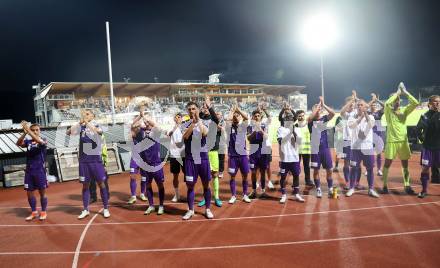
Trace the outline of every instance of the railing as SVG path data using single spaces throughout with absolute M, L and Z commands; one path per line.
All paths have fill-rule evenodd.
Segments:
M 209 80 L 182 80 L 180 79 L 175 82 L 177 83 L 209 83 Z

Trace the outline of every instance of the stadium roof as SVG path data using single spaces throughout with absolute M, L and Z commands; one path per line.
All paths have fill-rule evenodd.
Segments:
M 208 83 L 123 83 L 113 83 L 114 92 L 115 96 L 154 96 L 163 97 L 170 96 L 173 89 L 178 89 L 183 87 L 190 88 L 204 89 L 208 90 L 212 88 L 257 89 L 262 89 L 265 93 L 273 95 L 281 95 L 290 94 L 304 90 L 306 86 L 286 85 L 247 84 L 217 83 L 212 84 Z M 37 99 L 43 98 L 48 94 L 63 94 L 75 92 L 75 96 L 81 97 L 90 96 L 108 96 L 110 91 L 110 84 L 107 82 L 51 82 L 41 90 L 41 92 L 34 98 Z

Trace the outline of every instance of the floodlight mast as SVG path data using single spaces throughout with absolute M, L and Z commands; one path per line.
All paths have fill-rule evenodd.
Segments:
M 107 46 L 108 58 L 109 78 L 110 89 L 111 103 L 111 113 L 112 123 L 115 124 L 115 107 L 114 96 L 113 87 L 112 68 L 111 55 L 110 40 L 109 23 L 110 22 L 106 21 L 106 30 Z
M 323 60 L 323 53 L 324 52 L 320 51 L 320 55 L 321 71 L 321 95 L 323 99 L 324 101 L 325 99 L 325 94 L 324 81 L 324 77 Z

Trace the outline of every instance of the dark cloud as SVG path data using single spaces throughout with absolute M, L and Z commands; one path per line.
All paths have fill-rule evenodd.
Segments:
M 205 79 L 213 72 L 223 72 L 222 81 L 227 82 L 293 84 L 306 85 L 311 100 L 316 99 L 320 91 L 319 56 L 304 49 L 298 37 L 298 30 L 302 19 L 308 12 L 322 8 L 332 9 L 339 19 L 343 34 L 341 41 L 324 55 L 327 101 L 334 106 L 338 106 L 354 87 L 362 97 L 367 97 L 372 89 L 384 97 L 403 79 L 410 89 L 440 85 L 440 17 L 437 13 L 440 8 L 438 1 L 388 0 L 352 1 L 265 1 L 261 0 L 207 1 L 97 1 L 1 0 L 0 5 L 0 71 L 1 93 L 10 97 L 3 98 L 0 107 L 0 118 L 26 119 L 33 120 L 32 84 L 39 82 L 64 81 L 108 81 L 105 30 L 105 20 L 111 21 L 112 48 L 114 79 L 119 82 L 127 75 L 134 82 L 151 82 L 157 76 L 161 82 L 173 82 L 178 79 Z

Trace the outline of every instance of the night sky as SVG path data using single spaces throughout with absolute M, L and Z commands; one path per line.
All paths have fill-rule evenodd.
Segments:
M 320 79 L 319 54 L 306 49 L 300 39 L 299 30 L 306 15 L 315 10 L 330 10 L 338 19 L 341 35 L 340 40 L 324 54 L 327 103 L 335 107 L 340 107 L 344 99 L 353 89 L 357 89 L 361 97 L 368 98 L 373 90 L 383 97 L 395 90 L 399 81 L 403 81 L 414 94 L 418 88 L 440 84 L 440 1 L 373 0 L 329 1 L 235 0 L 117 1 L 1 0 L 0 5 L 0 62 L 1 78 L 0 119 L 34 120 L 32 85 L 39 82 L 46 83 L 53 81 L 108 81 L 108 76 L 105 31 L 105 20 L 110 21 L 114 81 L 123 81 L 124 76 L 130 77 L 132 82 L 153 82 L 156 76 L 160 82 L 174 82 L 178 79 L 206 80 L 209 74 L 216 72 L 223 73 L 222 82 L 282 84 L 306 85 L 310 104 L 320 95 Z

